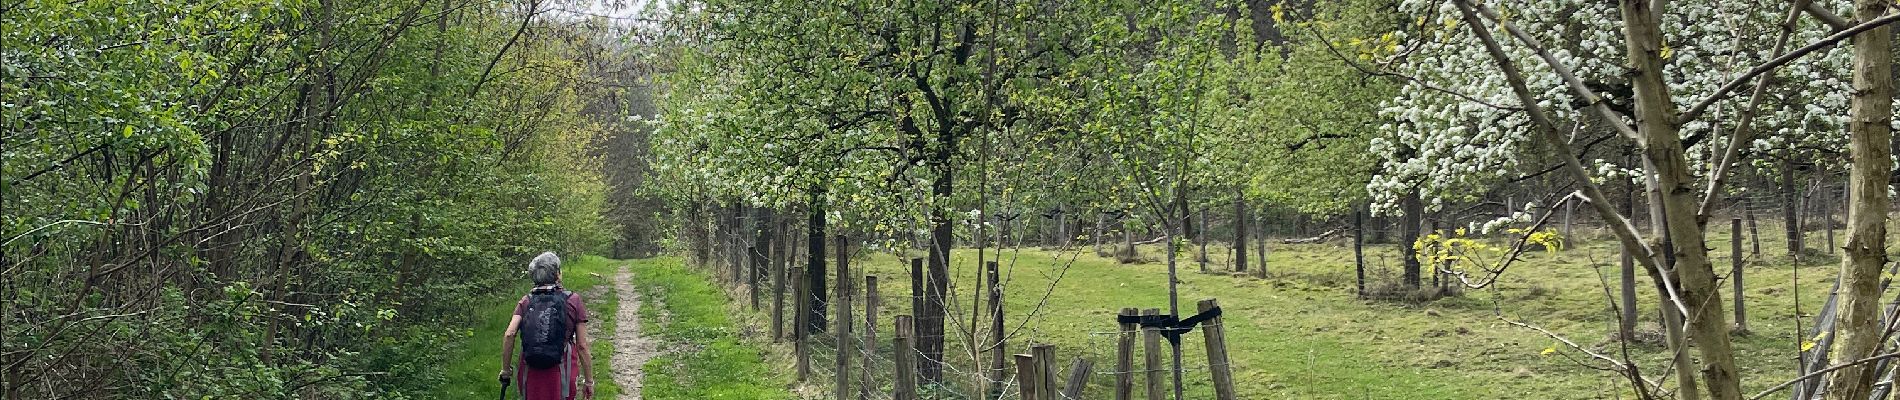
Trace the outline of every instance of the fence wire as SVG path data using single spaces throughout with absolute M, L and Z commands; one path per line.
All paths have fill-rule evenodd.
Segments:
M 865 322 L 866 294 L 861 276 L 844 286 L 832 278 L 825 294 L 812 293 L 806 301 L 825 304 L 823 331 L 810 331 L 806 340 L 809 372 L 800 391 L 821 398 L 835 398 L 837 375 L 847 375 L 848 398 L 874 400 L 894 398 L 897 364 L 893 357 L 897 351 L 907 351 L 919 370 L 929 367 L 941 368 L 941 381 L 926 382 L 920 370 L 916 375 L 918 399 L 1015 399 L 1021 397 L 1024 385 L 1018 378 L 1014 354 L 1028 354 L 1034 344 L 1054 342 L 1053 336 L 1076 336 L 1044 331 L 1038 311 L 1012 317 L 1004 326 L 1007 353 L 1000 369 L 992 365 L 991 342 L 995 341 L 989 321 L 971 322 L 967 303 L 972 290 L 987 289 L 950 286 L 934 306 L 945 311 L 942 335 L 913 335 L 915 345 L 938 339 L 943 343 L 942 354 L 933 357 L 917 348 L 896 349 L 892 322 L 900 313 L 888 312 L 927 305 L 925 295 L 912 290 L 908 275 L 881 281 L 879 321 Z M 1133 363 L 1126 371 L 1118 369 L 1116 353 L 1119 331 L 1111 309 L 1093 330 L 1079 334 L 1084 345 L 1077 348 L 1057 347 L 1048 372 L 1054 375 L 1056 398 L 1060 398 L 1076 358 L 1092 361 L 1092 371 L 1081 377 L 1085 398 L 1103 398 L 1113 395 L 1120 377 L 1131 376 L 1133 395 L 1143 398 L 1151 372 L 1171 399 L 1174 382 L 1173 350 L 1165 339 L 1160 342 L 1157 367 L 1147 367 L 1142 331 L 1134 332 Z M 734 300 L 745 305 L 756 289 L 762 324 L 749 332 L 770 341 L 776 339 L 785 350 L 794 350 L 798 328 L 798 289 L 805 276 L 793 274 L 792 268 L 765 264 L 754 283 L 745 252 L 712 251 L 711 271 L 725 282 Z M 1186 398 L 1213 398 L 1208 358 L 1199 332 L 1188 332 L 1181 340 L 1183 384 L 1191 389 Z M 841 291 L 851 297 L 850 328 L 842 350 L 838 346 L 836 300 Z M 787 265 L 799 264 L 806 256 L 796 249 L 783 255 Z M 977 331 L 979 352 L 972 361 L 969 331 Z M 1055 281 L 1064 271 L 1031 270 Z M 773 323 L 774 306 L 782 321 L 775 338 Z M 842 370 L 836 362 L 841 351 L 850 355 Z M 1003 274 L 1001 285 L 1007 286 L 1014 271 Z M 875 340 L 866 340 L 865 334 L 874 325 Z M 727 246 L 740 247 L 742 239 L 725 241 Z M 985 296 L 982 308 L 988 313 L 991 299 Z M 1063 246 L 1079 253 L 1082 246 Z M 914 319 L 918 328 L 928 321 Z

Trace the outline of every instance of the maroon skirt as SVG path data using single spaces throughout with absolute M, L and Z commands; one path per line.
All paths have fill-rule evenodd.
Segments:
M 567 361 L 554 368 L 540 369 L 529 368 L 524 364 L 518 364 L 515 383 L 522 400 L 570 400 L 581 398 L 575 378 L 580 372 L 578 366 L 580 361 L 577 353 L 570 344 L 567 353 Z

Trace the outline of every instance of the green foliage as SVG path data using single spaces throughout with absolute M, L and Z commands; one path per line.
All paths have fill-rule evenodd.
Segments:
M 1532 231 L 1520 228 L 1507 229 L 1507 233 L 1518 239 L 1508 247 L 1496 246 L 1493 240 L 1468 235 L 1468 230 L 1462 227 L 1448 233 L 1428 233 L 1411 244 L 1420 264 L 1438 268 L 1442 266 L 1452 272 L 1461 274 L 1475 268 L 1499 274 L 1520 252 L 1518 248 L 1540 248 L 1549 253 L 1555 253 L 1563 249 L 1564 240 L 1554 228 Z
M 1322 39 L 1365 36 L 1363 51 L 1390 52 L 1395 42 L 1374 12 L 1377 1 L 1349 2 L 1270 23 L 1252 21 L 1252 5 L 1210 5 L 1199 2 L 1039 2 L 939 1 L 893 3 L 709 0 L 681 2 L 666 16 L 673 27 L 654 53 L 673 69 L 659 76 L 654 190 L 683 204 L 740 203 L 778 208 L 808 203 L 807 191 L 818 190 L 834 224 L 891 237 L 911 234 L 939 217 L 974 223 L 973 219 L 1060 211 L 1087 218 L 1093 212 L 1129 213 L 1122 223 L 1151 222 L 1166 209 L 1224 203 L 1235 193 L 1268 201 L 1276 207 L 1318 214 L 1339 213 L 1364 200 L 1375 157 L 1365 151 L 1378 117 L 1374 108 L 1395 89 L 1339 62 Z M 936 193 L 932 185 L 951 181 L 950 193 Z M 1265 34 L 1266 30 L 1286 31 L 1289 42 Z
M 689 270 L 676 258 L 636 260 L 631 266 L 635 282 L 648 304 L 641 312 L 646 333 L 675 345 L 674 350 L 648 361 L 644 368 L 646 376 L 642 394 L 644 398 L 663 400 L 678 399 L 790 399 L 790 393 L 783 389 L 789 382 L 786 375 L 763 364 L 763 352 L 758 346 L 741 340 L 726 309 L 729 298 L 706 276 Z
M 519 280 L 522 261 L 544 249 L 576 254 L 603 248 L 612 230 L 600 217 L 606 190 L 589 147 L 607 128 L 582 107 L 607 91 L 579 80 L 595 70 L 584 62 L 610 38 L 582 22 L 540 20 L 502 55 L 525 14 L 509 3 L 402 1 L 189 1 L 79 2 L 30 0 L 6 6 L 0 88 L 5 167 L 0 173 L 0 244 L 5 320 L 0 322 L 0 349 L 31 372 L 9 386 L 28 398 L 403 398 L 432 388 L 453 321 L 463 320 L 488 291 Z

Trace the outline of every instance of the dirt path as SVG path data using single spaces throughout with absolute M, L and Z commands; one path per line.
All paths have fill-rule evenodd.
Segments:
M 622 399 L 641 399 L 644 375 L 643 365 L 658 352 L 657 342 L 641 335 L 641 324 L 639 313 L 642 303 L 640 295 L 631 284 L 631 275 L 626 266 L 622 266 L 613 277 L 613 286 L 621 303 L 615 317 L 617 324 L 612 338 L 615 351 L 611 364 L 613 379 L 622 389 Z

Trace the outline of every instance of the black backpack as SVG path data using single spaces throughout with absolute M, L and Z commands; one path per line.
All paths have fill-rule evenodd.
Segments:
M 570 333 L 566 305 L 571 292 L 558 289 L 536 290 L 530 293 L 520 327 L 524 362 L 528 367 L 536 369 L 546 369 L 558 366 L 563 362 Z

